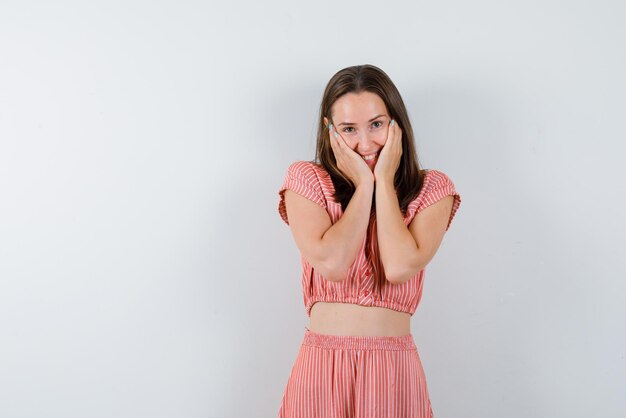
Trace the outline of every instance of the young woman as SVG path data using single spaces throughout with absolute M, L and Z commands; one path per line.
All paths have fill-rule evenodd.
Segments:
M 279 193 L 279 215 L 290 227 L 294 240 L 302 255 L 303 272 L 302 279 L 304 302 L 310 323 L 288 380 L 279 410 L 279 417 L 337 418 L 342 417 L 429 418 L 433 415 L 424 372 L 410 328 L 410 320 L 421 298 L 424 280 L 424 269 L 436 253 L 461 201 L 450 178 L 440 170 L 421 170 L 415 149 L 412 129 L 404 103 L 395 85 L 381 69 L 370 65 L 359 65 L 340 70 L 328 82 L 322 99 L 315 161 L 297 161 L 290 165 Z

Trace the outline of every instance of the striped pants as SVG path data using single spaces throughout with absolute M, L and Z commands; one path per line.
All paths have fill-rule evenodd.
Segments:
M 287 383 L 278 414 L 281 418 L 432 418 L 433 415 L 424 372 L 412 334 L 401 336 L 340 336 L 314 333 L 307 328 L 298 354 Z

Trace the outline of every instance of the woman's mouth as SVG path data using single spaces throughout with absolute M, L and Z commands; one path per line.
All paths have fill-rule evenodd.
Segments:
M 376 152 L 375 153 L 363 156 L 362 157 L 364 160 L 369 161 L 373 161 L 378 156 L 379 152 L 380 151 Z

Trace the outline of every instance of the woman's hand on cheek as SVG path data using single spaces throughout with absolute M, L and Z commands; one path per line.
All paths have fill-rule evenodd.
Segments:
M 387 181 L 393 184 L 394 182 L 395 174 L 400 164 L 402 152 L 402 131 L 394 119 L 388 126 L 387 138 L 384 146 L 379 155 L 378 160 L 374 169 L 375 182 L 383 182 Z
M 329 136 L 332 150 L 334 154 L 338 167 L 353 183 L 355 187 L 364 182 L 374 182 L 374 177 L 371 170 L 365 161 L 365 160 L 348 146 L 341 135 L 336 130 L 334 126 L 330 123 L 329 130 Z

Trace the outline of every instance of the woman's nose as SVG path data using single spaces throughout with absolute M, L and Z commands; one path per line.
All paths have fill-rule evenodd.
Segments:
M 374 147 L 373 142 L 373 136 L 371 133 L 367 132 L 363 132 L 358 135 L 357 142 L 357 150 L 362 151 L 368 151 L 372 149 Z

